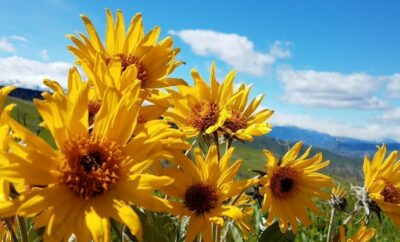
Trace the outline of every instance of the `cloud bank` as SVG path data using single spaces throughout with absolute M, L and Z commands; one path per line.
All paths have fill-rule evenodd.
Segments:
M 72 66 L 70 63 L 62 62 L 44 62 L 23 58 L 15 55 L 13 56 L 4 58 L 0 58 L 0 84 L 5 85 L 15 85 L 21 87 L 32 89 L 42 89 L 46 87 L 43 84 L 43 79 L 51 79 L 60 82 L 63 87 L 67 87 L 67 77 L 69 68 Z
M 296 70 L 290 67 L 287 67 L 278 69 L 277 74 L 278 80 L 283 84 L 284 94 L 281 99 L 288 103 L 314 107 L 337 108 L 372 109 L 382 109 L 388 105 L 384 101 L 375 95 L 376 92 L 383 80 L 382 77 L 376 77 L 363 73 L 343 74 L 336 72 L 320 72 L 313 70 Z
M 269 67 L 278 59 L 290 57 L 291 55 L 289 48 L 291 44 L 289 42 L 275 41 L 268 51 L 264 52 L 256 51 L 253 42 L 248 39 L 247 37 L 232 33 L 224 33 L 211 30 L 191 29 L 186 30 L 172 31 L 168 33 L 178 36 L 182 41 L 189 45 L 196 54 L 203 56 L 211 56 L 219 59 L 233 67 L 239 72 L 255 76 L 261 76 L 265 75 Z

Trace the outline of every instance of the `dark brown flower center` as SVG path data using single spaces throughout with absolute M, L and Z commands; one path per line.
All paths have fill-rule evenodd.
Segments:
M 88 118 L 89 126 L 93 125 L 94 123 L 96 114 L 97 114 L 101 107 L 101 101 L 89 101 L 88 106 Z
M 65 157 L 65 161 L 60 170 L 63 174 L 62 181 L 71 191 L 87 200 L 94 197 L 101 195 L 110 189 L 118 180 L 120 176 L 120 165 L 124 158 L 121 148 L 114 142 L 104 138 L 99 138 L 92 136 L 86 137 L 82 136 L 78 136 L 66 142 L 63 152 Z
M 400 203 L 400 189 L 396 188 L 391 182 L 387 181 L 385 181 L 385 186 L 383 190 L 382 190 L 380 194 L 384 197 L 384 201 L 389 203 L 393 203 L 397 204 Z
M 272 194 L 275 198 L 282 199 L 286 199 L 290 198 L 295 195 L 298 188 L 297 189 L 297 184 L 299 177 L 298 173 L 295 169 L 288 167 L 279 167 L 272 175 L 270 183 L 271 190 Z
M 218 199 L 217 197 L 217 193 L 215 188 L 211 186 L 203 184 L 196 184 L 188 188 L 185 194 L 184 203 L 187 208 L 192 211 L 196 212 L 197 215 L 203 214 L 203 213 L 207 212 L 216 207 Z
M 227 119 L 224 124 L 224 127 L 229 129 L 229 130 L 233 132 L 237 132 L 238 130 L 247 128 L 247 124 L 246 120 L 238 111 L 234 110 L 233 109 L 231 118 Z
M 211 126 L 217 123 L 219 117 L 220 111 L 218 106 L 215 102 L 208 100 L 203 100 L 198 103 L 194 105 L 189 115 L 188 122 L 195 128 L 202 132 L 203 132 Z
M 90 153 L 81 157 L 80 158 L 80 165 L 83 167 L 85 172 L 90 172 L 91 170 L 95 170 L 99 169 L 104 162 L 103 158 L 101 154 L 96 152 L 92 152 L 94 153 Z

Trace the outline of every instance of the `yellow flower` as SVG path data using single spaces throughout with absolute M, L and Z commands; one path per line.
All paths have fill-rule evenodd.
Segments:
M 0 120 L 0 150 L 5 151 L 8 149 L 6 140 L 4 139 L 6 138 L 9 131 L 9 127 L 4 123 L 4 120 Z M 9 196 L 10 185 L 7 181 L 2 178 L 0 178 L 0 201 L 3 201 L 8 200 Z M 7 86 L 0 89 L 0 116 L 3 111 L 4 103 L 7 96 L 10 92 L 16 88 L 17 87 L 11 86 Z
M 237 224 L 240 228 L 245 239 L 248 240 L 251 233 L 255 232 L 254 222 L 252 221 L 254 210 L 252 206 L 255 204 L 255 201 L 249 196 L 245 194 L 241 194 L 235 205 L 241 208 L 243 216 L 243 218 L 241 221 L 237 222 Z
M 263 187 L 259 190 L 264 196 L 262 207 L 263 212 L 268 212 L 267 224 L 271 224 L 274 218 L 278 217 L 281 231 L 286 232 L 290 223 L 294 233 L 297 233 L 299 220 L 304 226 L 309 226 L 311 222 L 307 214 L 306 207 L 316 213 L 321 214 L 321 212 L 310 198 L 314 196 L 325 199 L 329 199 L 330 195 L 322 190 L 325 187 L 329 187 L 333 186 L 331 178 L 325 175 L 318 173 L 317 171 L 329 165 L 329 161 L 323 161 L 322 154 L 320 153 L 311 158 L 307 158 L 311 150 L 311 146 L 299 158 L 298 155 L 304 143 L 298 142 L 283 156 L 282 160 L 278 162 L 274 155 L 268 150 L 263 150 L 267 160 L 266 168 L 267 174 L 259 181 Z
M 385 159 L 387 151 L 385 145 L 381 146 L 375 154 L 372 161 L 366 156 L 364 160 L 363 171 L 364 171 L 365 181 L 364 186 L 370 197 L 382 211 L 388 215 L 396 226 L 400 229 L 400 172 L 399 174 L 400 166 L 400 161 L 398 161 L 398 152 L 396 151 L 391 152 L 387 158 Z
M 345 198 L 347 193 L 344 187 L 340 187 L 340 185 L 333 187 L 332 190 L 332 195 L 338 198 Z
M 348 204 L 347 201 L 347 193 L 344 187 L 340 187 L 340 185 L 333 187 L 331 193 L 331 199 L 329 200 L 329 204 L 334 208 L 342 211 L 346 211 L 345 210 Z
M 142 20 L 142 16 L 139 12 L 132 19 L 126 31 L 125 26 L 124 17 L 122 11 L 117 11 L 115 23 L 111 11 L 106 9 L 106 27 L 105 46 L 102 42 L 90 19 L 82 14 L 81 17 L 87 30 L 88 38 L 82 34 L 78 36 L 68 35 L 75 45 L 75 47 L 69 45 L 68 48 L 76 57 L 81 64 L 85 62 L 92 68 L 94 68 L 97 54 L 111 68 L 116 61 L 121 64 L 123 71 L 132 65 L 136 66 L 138 72 L 137 76 L 141 83 L 141 88 L 157 88 L 177 85 L 186 84 L 182 79 L 172 78 L 166 78 L 173 70 L 184 62 L 174 60 L 180 50 L 173 47 L 173 41 L 171 37 L 167 37 L 159 42 L 158 39 L 160 32 L 160 27 L 153 28 L 150 32 L 145 35 Z
M 87 71 L 90 80 L 94 80 L 98 88 L 95 88 L 90 85 L 92 82 L 89 83 L 89 93 L 88 110 L 89 128 L 93 125 L 96 116 L 100 109 L 102 104 L 102 98 L 104 95 L 106 89 L 110 87 L 116 88 L 119 97 L 130 91 L 129 87 L 131 82 L 136 79 L 136 67 L 131 66 L 121 75 L 121 67 L 117 66 L 114 68 L 108 69 L 104 66 L 96 71 Z M 166 151 L 172 149 L 178 148 L 182 150 L 186 150 L 190 148 L 189 144 L 181 141 L 184 137 L 180 131 L 169 129 L 169 124 L 164 120 L 160 120 L 160 118 L 165 111 L 166 107 L 149 103 L 140 107 L 136 126 L 133 135 L 137 135 L 144 132 L 151 137 L 153 137 L 161 135 L 162 139 L 159 143 L 160 150 L 163 150 L 163 155 L 168 155 Z M 71 68 L 70 70 L 68 82 L 68 99 L 75 100 L 79 95 L 79 89 L 85 84 L 76 68 Z M 140 92 L 140 97 L 145 97 L 147 92 L 142 90 Z M 164 130 L 169 130 L 166 137 Z M 47 80 L 45 83 L 53 83 Z
M 137 121 L 142 100 L 139 98 L 140 82 L 134 81 L 124 95 L 120 96 L 116 90 L 111 88 L 107 89 L 102 100 L 102 104 L 94 122 L 92 131 L 88 130 L 88 98 L 89 84 L 83 82 L 76 95 L 66 95 L 58 83 L 46 81 L 46 85 L 53 89 L 53 94 L 43 93 L 44 100 L 35 100 L 35 104 L 52 135 L 58 149 L 54 149 L 43 140 L 9 117 L 8 123 L 13 131 L 13 136 L 25 142 L 23 146 L 10 138 L 9 147 L 11 152 L 1 152 L 0 158 L 7 162 L 0 167 L 0 176 L 14 183 L 32 187 L 23 191 L 14 201 L 0 204 L 0 217 L 6 217 L 15 212 L 20 216 L 35 217 L 36 222 L 45 226 L 44 239 L 54 241 L 66 240 L 73 232 L 79 241 L 110 241 L 110 218 L 125 224 L 136 237 L 141 240 L 142 230 L 139 218 L 132 209 L 131 205 L 141 206 L 156 211 L 165 211 L 171 207 L 167 201 L 152 195 L 152 190 L 157 190 L 173 181 L 170 177 L 148 175 L 144 172 L 163 154 L 158 145 L 161 140 L 179 131 L 166 128 L 156 136 L 149 136 L 149 133 L 157 131 L 142 132 L 132 137 Z
M 368 242 L 372 239 L 376 232 L 374 228 L 368 228 L 363 224 L 362 224 L 359 229 L 353 237 L 351 238 L 346 239 L 345 234 L 345 230 L 343 226 L 341 226 L 339 227 L 340 239 L 341 242 Z
M 135 66 L 131 66 L 122 73 L 121 65 L 117 65 L 109 69 L 108 70 L 103 62 L 103 65 L 96 69 L 90 69 L 87 65 L 83 65 L 86 74 L 89 78 L 90 82 L 89 87 L 89 100 L 88 104 L 89 118 L 89 127 L 93 124 L 96 116 L 102 104 L 102 100 L 106 89 L 111 87 L 116 89 L 118 96 L 122 96 L 126 92 L 130 90 L 128 88 L 133 81 L 137 79 L 137 69 Z M 156 105 L 149 103 L 149 104 L 142 106 L 139 111 L 137 130 L 138 129 L 139 131 L 143 124 L 151 120 L 159 119 L 167 108 L 160 105 Z M 78 91 L 84 83 L 81 78 L 76 68 L 71 68 L 69 77 L 68 96 L 72 99 L 76 98 L 76 95 L 80 95 Z M 143 98 L 147 97 L 147 92 L 142 90 L 139 95 Z
M 186 134 L 190 137 L 205 133 L 207 134 L 211 134 L 223 126 L 224 122 L 229 116 L 228 106 L 238 95 L 233 96 L 233 82 L 235 75 L 234 71 L 229 72 L 225 78 L 224 82 L 221 84 L 218 83 L 215 76 L 215 66 L 214 63 L 211 67 L 211 87 L 201 78 L 198 72 L 194 68 L 191 72 L 194 83 L 194 87 L 184 86 L 178 86 L 179 91 L 169 90 L 172 96 L 171 98 L 174 108 L 168 110 L 165 115 L 168 120 L 174 123 Z
M 237 92 L 239 97 L 233 101 L 230 107 L 231 112 L 230 117 L 224 123 L 224 128 L 231 136 L 241 140 L 253 141 L 253 136 L 261 136 L 266 134 L 271 131 L 271 124 L 265 123 L 268 118 L 273 114 L 273 110 L 265 109 L 260 111 L 256 113 L 254 113 L 262 101 L 264 96 L 258 96 L 247 106 L 248 97 L 251 89 L 251 86 L 246 87 L 245 84 L 241 84 Z
M 211 222 L 217 223 L 220 227 L 224 224 L 223 216 L 229 217 L 236 221 L 241 221 L 242 217 L 242 211 L 236 206 L 229 205 L 226 201 L 242 192 L 245 188 L 253 184 L 255 180 L 233 181 L 234 177 L 239 171 L 242 161 L 239 160 L 230 165 L 229 161 L 232 155 L 234 149 L 230 148 L 219 161 L 215 144 L 210 148 L 204 160 L 202 152 L 199 148 L 195 148 L 195 162 L 194 162 L 182 154 L 176 154 L 176 161 L 180 168 L 168 168 L 161 171 L 166 175 L 174 178 L 174 182 L 161 189 L 171 196 L 178 199 L 183 202 L 174 202 L 174 207 L 171 213 L 183 216 L 190 216 L 190 221 L 186 236 L 186 241 L 191 242 L 199 232 L 205 242 L 212 241 Z

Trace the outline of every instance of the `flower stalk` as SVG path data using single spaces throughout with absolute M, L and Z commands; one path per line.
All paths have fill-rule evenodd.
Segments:
M 332 232 L 334 227 L 334 219 L 336 211 L 335 207 L 332 207 L 331 210 L 329 224 L 327 238 L 327 242 L 333 241 L 331 240 L 332 236 Z
M 10 218 L 6 218 L 5 221 L 6 226 L 10 233 L 12 241 L 14 242 L 18 242 L 18 239 L 14 230 L 12 226 Z

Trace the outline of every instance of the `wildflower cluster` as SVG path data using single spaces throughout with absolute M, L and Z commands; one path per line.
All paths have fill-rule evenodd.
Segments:
M 250 100 L 251 85 L 234 85 L 235 71 L 229 72 L 221 83 L 217 80 L 215 63 L 211 65 L 209 82 L 205 80 L 194 68 L 191 72 L 193 85 L 180 78 L 171 77 L 175 69 L 185 62 L 177 60 L 180 48 L 174 48 L 172 37 L 167 37 L 159 41 L 160 28 L 156 27 L 145 34 L 141 14 L 134 15 L 127 29 L 122 11 L 118 11 L 115 20 L 110 11 L 106 9 L 106 34 L 103 42 L 89 18 L 81 15 L 88 34 L 67 35 L 73 44 L 67 48 L 77 59 L 69 72 L 67 91 L 57 81 L 43 80 L 51 92 L 44 92 L 41 98 L 33 101 L 43 120 L 41 126 L 49 131 L 55 143 L 43 139 L 15 120 L 12 115 L 15 103 L 3 108 L 4 99 L 15 87 L 5 87 L 0 90 L 0 218 L 0 235 L 4 240 L 25 241 L 41 238 L 45 241 L 124 241 L 129 240 L 148 241 L 145 216 L 172 220 L 183 232 L 176 230 L 175 241 L 226 241 L 229 233 L 235 229 L 238 240 L 269 236 L 266 231 L 274 224 L 279 224 L 279 234 L 297 233 L 300 225 L 304 228 L 312 224 L 309 212 L 325 217 L 316 200 L 328 202 L 333 212 L 327 237 L 330 242 L 336 235 L 345 241 L 345 231 L 352 220 L 360 211 L 364 211 L 366 224 L 373 214 L 386 213 L 396 226 L 400 228 L 400 181 L 398 155 L 395 151 L 385 159 L 386 147 L 381 146 L 371 162 L 367 156 L 364 163 L 365 186 L 353 187 L 350 193 L 357 198 L 354 211 L 350 211 L 344 188 L 335 188 L 330 195 L 333 179 L 320 171 L 329 165 L 321 153 L 316 154 L 309 148 L 303 150 L 303 142 L 298 142 L 281 157 L 265 148 L 265 168 L 256 171 L 253 178 L 244 178 L 239 174 L 243 160 L 232 161 L 235 142 L 252 142 L 254 137 L 268 134 L 272 128 L 267 121 L 274 114 L 272 110 L 260 108 L 263 95 Z M 373 237 L 375 231 L 362 226 L 352 241 L 367 241 Z M 352 213 L 343 225 L 334 230 L 334 213 Z

